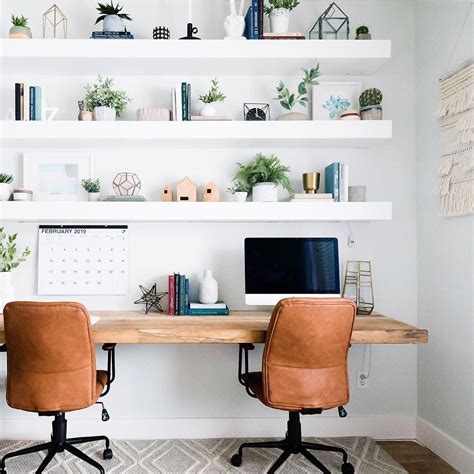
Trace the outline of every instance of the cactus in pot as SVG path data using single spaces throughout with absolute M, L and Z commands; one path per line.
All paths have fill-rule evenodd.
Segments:
M 361 120 L 382 120 L 382 108 L 381 104 L 383 97 L 382 93 L 379 89 L 375 88 L 371 88 L 363 91 L 359 98 Z
M 32 39 L 32 34 L 30 29 L 28 26 L 28 19 L 22 15 L 23 16 L 16 16 L 12 14 L 11 19 L 12 26 L 9 31 L 9 39 Z
M 371 35 L 369 32 L 369 28 L 363 24 L 356 29 L 356 39 L 361 40 L 369 40 L 371 39 Z

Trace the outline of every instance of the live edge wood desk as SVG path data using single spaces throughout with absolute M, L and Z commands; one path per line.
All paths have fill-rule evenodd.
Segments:
M 95 343 L 157 344 L 162 343 L 225 343 L 229 344 L 242 343 L 264 343 L 271 313 L 260 311 L 232 311 L 229 316 L 211 316 L 201 317 L 171 316 L 151 314 L 146 315 L 138 311 L 91 311 L 92 315 L 100 316 L 100 320 L 92 326 Z M 415 327 L 394 319 L 380 315 L 357 316 L 351 340 L 352 344 L 409 344 L 428 343 L 428 334 L 427 330 Z M 4 343 L 3 316 L 0 321 L 0 344 Z

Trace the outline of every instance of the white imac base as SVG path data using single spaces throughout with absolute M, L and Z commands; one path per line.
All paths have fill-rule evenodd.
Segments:
M 336 294 L 245 294 L 245 303 L 248 305 L 276 305 L 281 299 L 288 298 L 339 298 L 341 297 L 340 293 Z

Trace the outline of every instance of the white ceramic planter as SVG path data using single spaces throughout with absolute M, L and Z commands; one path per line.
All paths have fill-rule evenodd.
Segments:
M 215 116 L 217 115 L 217 111 L 216 107 L 212 104 L 204 104 L 202 108 L 200 110 L 200 115 L 203 116 Z
M 88 192 L 88 201 L 92 202 L 96 202 L 100 200 L 100 192 Z
M 124 20 L 117 15 L 108 15 L 104 18 L 103 23 L 103 31 L 106 32 L 124 32 L 126 29 Z
M 31 31 L 29 27 L 16 26 L 12 26 L 9 31 L 9 38 L 12 39 L 31 39 L 32 35 Z
M 206 270 L 204 274 L 204 278 L 201 280 L 199 288 L 199 299 L 200 303 L 207 304 L 215 304 L 218 300 L 218 283 L 213 277 L 211 270 Z
M 108 107 L 96 107 L 94 110 L 94 120 L 97 121 L 115 121 L 116 119 L 116 110 L 112 108 Z
M 266 182 L 264 183 L 260 183 L 253 186 L 252 191 L 252 198 L 253 202 L 278 202 L 278 188 L 276 184 L 271 182 Z
M 270 28 L 272 33 L 287 33 L 289 29 L 289 22 L 290 10 L 283 8 L 277 8 L 272 10 L 273 11 L 269 14 L 270 24 Z
M 8 303 L 14 300 L 15 296 L 15 292 L 12 283 L 12 272 L 0 272 L 0 311 L 3 311 L 4 306 Z
M 11 188 L 10 184 L 2 183 L 0 183 L 0 201 L 8 201 L 11 195 Z
M 236 192 L 232 194 L 232 197 L 235 202 L 245 202 L 247 198 L 248 194 L 247 192 Z

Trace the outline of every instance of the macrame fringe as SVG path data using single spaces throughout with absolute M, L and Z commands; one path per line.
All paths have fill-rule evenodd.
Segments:
M 466 87 L 446 97 L 443 97 L 440 104 L 437 115 L 438 118 L 442 118 L 450 116 L 464 112 L 474 107 L 474 98 L 473 87 Z
M 468 173 L 474 169 L 474 151 L 472 146 L 471 146 L 458 150 L 453 150 L 453 151 L 444 153 L 441 157 L 441 161 L 438 173 L 441 176 L 447 176 L 455 165 L 459 166 L 463 173 Z
M 470 180 L 462 183 L 459 183 L 452 187 L 450 191 L 440 196 L 440 202 L 439 211 L 441 216 L 446 217 L 451 217 L 465 215 L 474 213 L 474 181 Z

